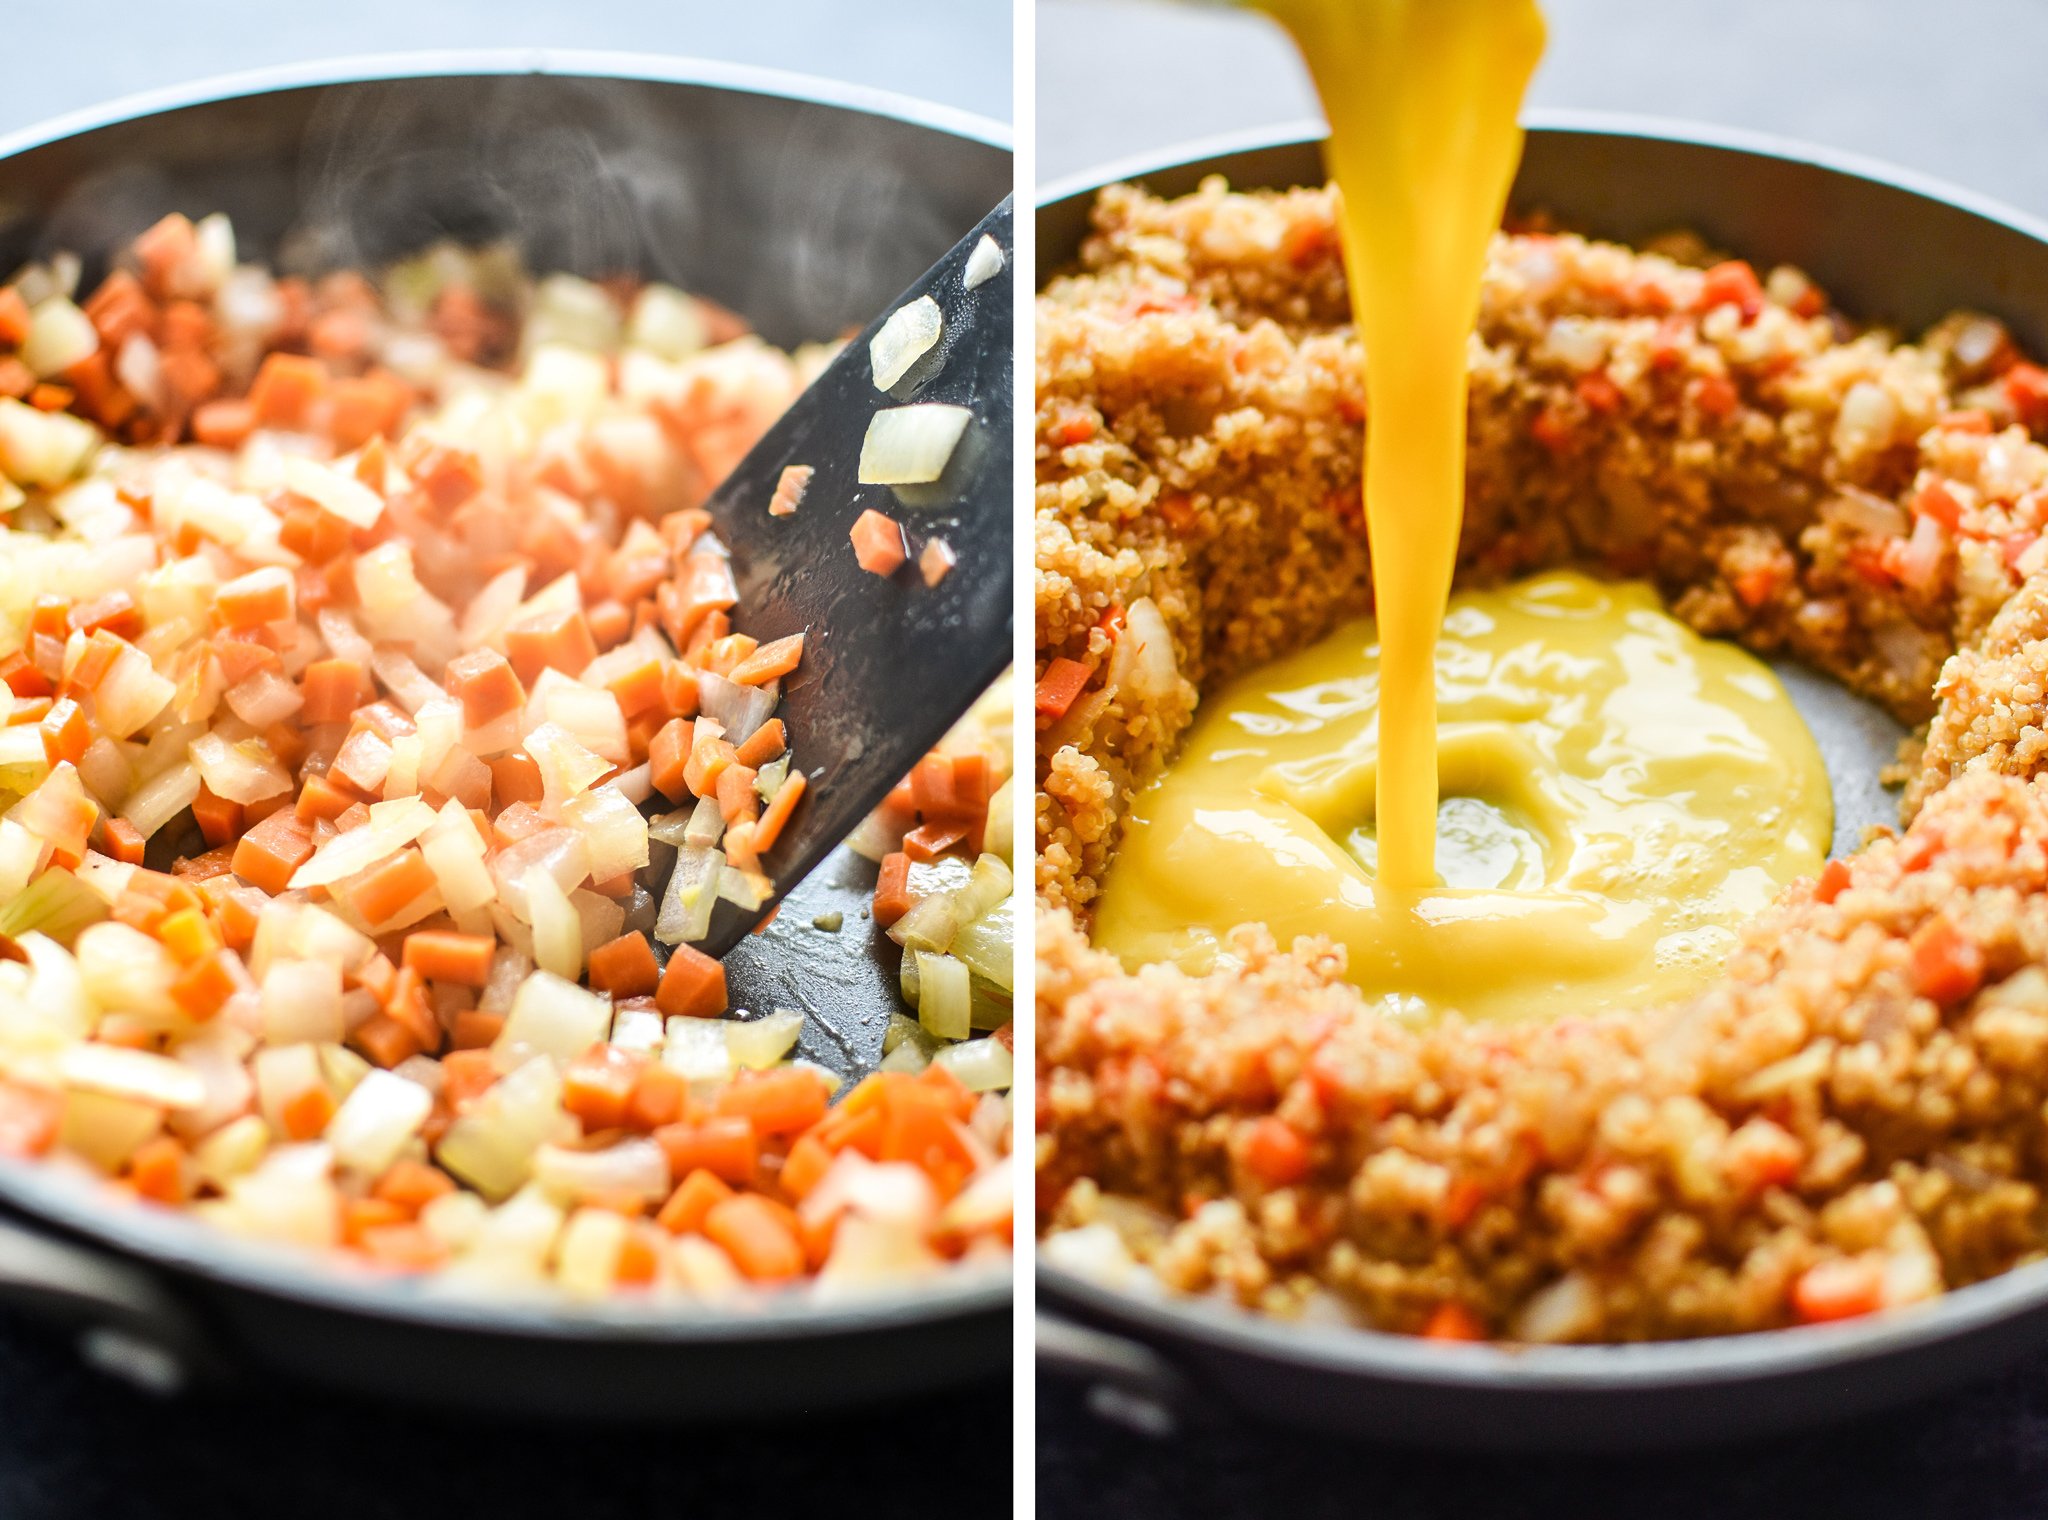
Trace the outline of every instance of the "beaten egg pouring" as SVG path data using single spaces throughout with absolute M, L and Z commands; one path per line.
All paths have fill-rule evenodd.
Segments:
M 1820 753 L 1779 682 L 1761 662 L 1732 645 L 1703 639 L 1664 613 L 1650 589 L 1556 571 L 1507 588 L 1455 595 L 1435 647 L 1438 758 L 1437 885 L 1414 892 L 1382 882 L 1376 805 L 1383 753 L 1379 635 L 1371 620 L 1357 622 L 1208 696 L 1175 764 L 1136 797 L 1097 911 L 1095 941 L 1131 966 L 1168 960 L 1197 975 L 1231 962 L 1230 929 L 1263 921 L 1282 943 L 1316 934 L 1346 948 L 1349 980 L 1407 1018 L 1452 1011 L 1490 1020 L 1651 1005 L 1695 990 L 1715 973 L 1741 922 L 1761 911 L 1789 881 L 1820 868 L 1831 832 L 1832 804 Z
M 1349 979 L 1399 1017 L 1453 1011 L 1488 1020 L 1653 1005 L 1702 986 L 1735 943 L 1735 927 L 1824 860 L 1833 809 L 1819 753 L 1777 680 L 1748 654 L 1703 640 L 1666 615 L 1650 591 L 1557 572 L 1502 591 L 1451 594 L 1465 487 L 1468 352 L 1486 249 L 1500 219 L 1522 143 L 1515 112 L 1544 40 L 1533 0 L 1264 0 L 1301 44 L 1332 125 L 1328 157 L 1342 193 L 1341 231 L 1354 320 L 1366 353 L 1368 424 L 1363 477 L 1377 622 L 1357 622 L 1205 699 L 1178 761 L 1135 800 L 1096 915 L 1096 942 L 1131 966 L 1168 960 L 1197 975 L 1231 964 L 1230 929 L 1262 921 L 1282 944 L 1318 934 L 1346 950 Z

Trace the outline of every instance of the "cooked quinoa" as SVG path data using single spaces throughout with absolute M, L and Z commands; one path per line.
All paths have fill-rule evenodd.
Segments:
M 1342 948 L 1239 930 L 1244 970 L 1196 978 L 1163 966 L 1130 975 L 1087 943 L 1086 923 L 1130 794 L 1168 761 L 1202 691 L 1371 609 L 1362 505 L 1363 355 L 1350 327 L 1329 190 L 1234 194 L 1216 179 L 1176 202 L 1120 186 L 1103 192 L 1079 271 L 1049 282 L 1038 306 L 1037 673 L 1064 659 L 1091 668 L 1080 696 L 1040 717 L 1037 764 L 1040 1223 L 1055 1258 L 1105 1271 L 1147 1269 L 1168 1286 L 1290 1314 L 1333 1295 L 1369 1325 L 1448 1336 L 1607 1341 L 1722 1333 L 1867 1312 L 2005 1271 L 2048 1248 L 2048 784 L 2034 780 L 2048 746 L 2048 547 L 2048 381 L 1991 318 L 1962 312 L 1913 341 L 1852 326 L 1802 273 L 1706 259 L 1682 237 L 1645 252 L 1541 230 L 1502 234 L 1491 249 L 1471 359 L 1470 447 L 1460 584 L 1498 581 L 1564 562 L 1651 580 L 1692 626 L 1823 670 L 1926 734 L 1910 765 L 1905 831 L 1795 887 L 1748 932 L 1719 985 L 1675 1008 L 1521 1025 L 1406 1027 L 1370 1012 L 1342 975 Z M 1147 601 L 1171 631 L 1174 678 L 1136 667 L 1119 634 Z

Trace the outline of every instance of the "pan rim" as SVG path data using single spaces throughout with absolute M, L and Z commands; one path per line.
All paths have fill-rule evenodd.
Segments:
M 820 1301 L 811 1286 L 742 1300 L 579 1301 L 557 1293 L 510 1293 L 465 1283 L 459 1291 L 433 1287 L 434 1279 L 395 1279 L 345 1272 L 314 1251 L 242 1239 L 184 1214 L 121 1205 L 85 1179 L 42 1164 L 0 1159 L 0 1227 L 51 1236 L 105 1260 L 110 1269 L 144 1275 L 188 1297 L 194 1290 L 231 1289 L 308 1308 L 443 1331 L 555 1341 L 699 1344 L 820 1340 L 971 1321 L 1011 1311 L 1015 1264 L 987 1271 L 966 1265 L 839 1299 Z M 229 100 L 384 81 L 530 76 L 665 84 L 824 106 L 892 120 L 1012 155 L 1011 129 L 995 119 L 895 92 L 791 71 L 680 56 L 616 50 L 502 48 L 423 50 L 354 55 L 240 71 L 125 95 L 0 135 L 0 165 L 31 151 L 126 123 Z
M 0 161 L 95 130 L 177 110 L 268 94 L 344 85 L 437 78 L 541 76 L 688 85 L 838 107 L 936 131 L 1014 154 L 1011 127 L 991 117 L 888 90 L 795 71 L 685 56 L 618 50 L 524 48 L 431 49 L 355 54 L 236 71 L 131 93 L 55 116 L 0 136 Z
M 1119 1290 L 1051 1264 L 1034 1242 L 1034 1279 L 1046 1303 L 1078 1309 L 1089 1324 L 1132 1335 L 1146 1345 L 1170 1349 L 1177 1343 L 1279 1363 L 1299 1370 L 1361 1376 L 1409 1387 L 1480 1393 L 1595 1395 L 1733 1386 L 1870 1363 L 1969 1335 L 2048 1306 L 2048 1261 L 2031 1262 L 1926 1301 L 1851 1320 L 1677 1340 L 1571 1345 L 1436 1342 L 1367 1327 L 1311 1325 L 1267 1317 L 1211 1297 Z M 1803 165 L 1895 190 L 1982 218 L 2048 247 L 2048 221 L 1999 200 L 1888 161 L 1789 137 L 1656 115 L 1584 110 L 1537 110 L 1523 114 L 1529 134 L 1577 134 L 1668 142 Z M 1296 118 L 1121 157 L 1039 187 L 1034 206 L 1042 213 L 1114 184 L 1212 165 L 1221 159 L 1264 150 L 1319 148 L 1328 132 L 1320 118 Z

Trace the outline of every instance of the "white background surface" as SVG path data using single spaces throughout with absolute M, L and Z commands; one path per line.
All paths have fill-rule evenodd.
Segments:
M 1862 152 L 1948 179 L 2040 214 L 2048 207 L 2048 0 L 1543 0 L 1551 46 L 1529 94 L 1531 107 L 1617 110 L 1747 127 Z M 1312 117 L 1317 111 L 1305 76 L 1278 31 L 1260 17 L 1152 0 L 1040 0 L 1038 35 L 1039 178 L 1041 183 L 1120 158 L 1223 132 Z
M 2 6 L 11 63 L 0 99 L 0 132 L 134 92 L 251 68 L 365 53 L 467 47 L 546 47 L 658 52 L 781 68 L 876 86 L 1008 121 L 1012 89 L 1011 6 L 1006 0 L 573 0 L 178 0 L 22 0 Z

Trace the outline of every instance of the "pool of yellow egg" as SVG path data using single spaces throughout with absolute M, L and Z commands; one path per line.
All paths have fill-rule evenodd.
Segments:
M 1415 1019 L 1450 1010 L 1489 1020 L 1656 1005 L 1709 981 L 1736 939 L 1736 927 L 1825 860 L 1833 807 L 1821 754 L 1784 689 L 1766 666 L 1735 646 L 1702 638 L 1667 614 L 1650 588 L 1555 571 L 1506 588 L 1454 595 L 1436 651 L 1440 791 L 1436 888 L 1397 894 L 1374 881 L 1378 647 L 1373 623 L 1361 620 L 1206 697 L 1177 760 L 1136 798 L 1098 906 L 1094 939 L 1129 966 L 1170 961 L 1197 975 L 1231 963 L 1230 929 L 1264 922 L 1284 947 L 1300 935 L 1325 935 L 1348 950 L 1348 978 L 1394 1014 Z

